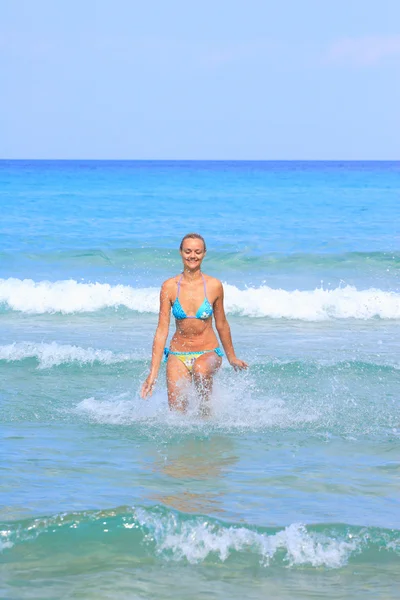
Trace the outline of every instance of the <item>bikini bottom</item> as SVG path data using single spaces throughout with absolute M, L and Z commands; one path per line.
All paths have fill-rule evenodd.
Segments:
M 176 352 L 172 351 L 167 348 L 164 349 L 164 362 L 166 362 L 170 354 L 176 356 L 187 368 L 191 372 L 192 372 L 194 364 L 197 358 L 205 353 L 214 352 L 219 356 L 223 357 L 224 355 L 220 347 L 211 350 L 184 352 L 180 351 Z

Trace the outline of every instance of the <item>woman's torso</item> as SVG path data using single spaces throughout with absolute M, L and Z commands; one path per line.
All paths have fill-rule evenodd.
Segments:
M 176 351 L 209 350 L 218 346 L 218 341 L 212 326 L 212 308 L 215 301 L 215 287 L 213 278 L 201 274 L 201 278 L 189 282 L 185 280 L 183 276 L 174 277 L 171 281 L 171 293 L 170 298 L 172 311 L 181 318 L 175 318 L 176 330 L 170 344 L 171 350 Z

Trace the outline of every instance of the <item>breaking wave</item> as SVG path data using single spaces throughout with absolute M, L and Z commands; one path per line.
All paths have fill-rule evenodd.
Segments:
M 341 567 L 363 555 L 368 561 L 383 560 L 385 555 L 398 559 L 400 552 L 400 531 L 339 524 L 306 525 L 297 522 L 284 527 L 269 528 L 229 523 L 199 515 L 188 515 L 166 507 L 156 506 L 152 507 L 124 507 L 108 510 L 65 513 L 47 517 L 0 524 L 0 537 L 3 553 L 13 553 L 17 547 L 20 559 L 25 546 L 27 551 L 51 549 L 52 555 L 64 552 L 66 547 L 72 547 L 79 540 L 81 553 L 86 544 L 87 551 L 93 552 L 96 545 L 103 546 L 112 540 L 113 552 L 122 551 L 138 556 L 148 556 L 154 560 L 184 562 L 191 564 L 208 564 L 230 562 L 233 566 L 258 564 L 266 568 L 273 565 L 296 567 L 303 566 L 336 569 Z
M 230 284 L 224 284 L 226 312 L 231 315 L 254 318 L 287 319 L 309 321 L 322 321 L 334 319 L 400 319 L 400 293 L 372 288 L 358 291 L 353 285 L 332 289 L 297 290 L 291 291 L 264 286 L 242 290 Z M 66 280 L 54 282 L 44 281 L 38 282 L 28 279 L 0 279 L 0 305 L 6 310 L 18 311 L 31 314 L 56 313 L 68 314 L 75 313 L 89 313 L 111 308 L 115 310 L 124 307 L 129 310 L 141 313 L 157 313 L 159 304 L 159 288 L 136 288 L 124 285 L 113 285 L 102 283 L 80 283 L 74 280 Z

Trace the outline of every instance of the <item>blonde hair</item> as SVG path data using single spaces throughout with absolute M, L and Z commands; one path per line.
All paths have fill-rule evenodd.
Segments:
M 200 234 L 196 233 L 188 233 L 183 237 L 179 247 L 181 251 L 182 250 L 184 241 L 187 239 L 198 239 L 202 241 L 204 245 L 204 251 L 206 251 L 206 244 L 204 239 Z

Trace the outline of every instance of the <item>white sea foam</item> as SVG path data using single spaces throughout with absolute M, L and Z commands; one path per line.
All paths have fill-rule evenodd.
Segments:
M 214 387 L 212 401 L 212 413 L 208 419 L 204 419 L 201 415 L 198 397 L 193 386 L 188 391 L 188 411 L 184 414 L 169 411 L 166 390 L 156 390 L 152 397 L 144 401 L 133 391 L 105 398 L 88 397 L 79 402 L 74 409 L 77 413 L 95 423 L 119 425 L 132 425 L 136 423 L 148 426 L 148 430 L 161 427 L 166 437 L 179 431 L 187 433 L 194 430 L 234 431 L 289 428 L 317 424 L 320 419 L 320 411 L 314 406 L 310 406 L 305 400 L 288 402 L 281 398 L 260 396 L 251 377 L 247 375 L 237 377 L 234 388 L 230 382 L 218 377 Z
M 373 288 L 365 290 L 358 290 L 353 286 L 331 289 L 317 289 L 308 291 L 275 289 L 265 286 L 241 290 L 231 284 L 225 284 L 225 304 L 227 314 L 250 317 L 264 317 L 276 319 L 282 318 L 309 321 L 319 321 L 350 318 L 367 320 L 378 317 L 382 319 L 400 319 L 400 294 Z M 0 280 L 0 303 L 9 309 L 33 314 L 94 312 L 103 309 L 125 307 L 133 311 L 157 313 L 159 305 L 159 290 L 155 288 L 134 288 L 130 286 L 93 283 L 81 283 L 71 280 L 53 282 L 43 281 L 39 282 L 10 278 Z
M 84 348 L 73 345 L 62 345 L 55 342 L 49 343 L 41 343 L 21 342 L 0 346 L 0 360 L 11 362 L 15 361 L 19 361 L 30 358 L 35 358 L 38 362 L 38 368 L 48 368 L 67 363 L 92 364 L 99 362 L 103 364 L 114 364 L 131 360 L 133 359 L 133 355 L 124 353 L 114 353 L 108 350 L 100 350 L 92 348 Z
M 28 279 L 23 280 L 12 278 L 5 280 L 0 278 L 0 303 L 4 303 L 10 309 L 23 312 L 36 314 L 61 312 L 65 314 L 83 312 L 93 312 L 106 308 L 124 306 L 134 311 L 147 312 L 156 312 L 158 303 L 158 291 L 154 288 L 146 288 L 136 289 L 129 286 L 120 285 L 112 286 L 108 284 L 92 283 L 87 284 L 78 282 L 74 280 L 68 280 L 53 282 L 44 281 L 38 282 Z
M 347 286 L 328 290 L 320 288 L 308 291 L 288 291 L 280 289 L 274 289 L 264 286 L 257 288 L 250 288 L 242 291 L 233 286 L 226 284 L 226 306 L 229 313 L 253 317 L 261 317 L 295 319 L 307 321 L 317 321 L 352 318 L 365 320 L 377 317 L 384 319 L 400 319 L 400 294 L 372 288 L 365 290 L 358 290 L 352 286 Z
M 285 556 L 284 560 L 291 566 L 308 564 L 315 567 L 322 566 L 337 568 L 345 564 L 351 553 L 357 550 L 357 539 L 339 539 L 315 532 L 308 532 L 303 524 L 293 524 L 274 534 L 261 533 L 244 527 L 219 527 L 205 520 L 198 520 L 197 523 L 189 522 L 178 524 L 174 516 L 161 517 L 140 509 L 135 514 L 140 525 L 150 529 L 156 545 L 156 551 L 161 554 L 165 553 L 178 561 L 185 559 L 192 564 L 201 562 L 211 555 L 215 555 L 222 561 L 226 561 L 232 552 L 252 552 L 260 557 L 260 562 L 267 567 L 278 552 L 283 552 Z

